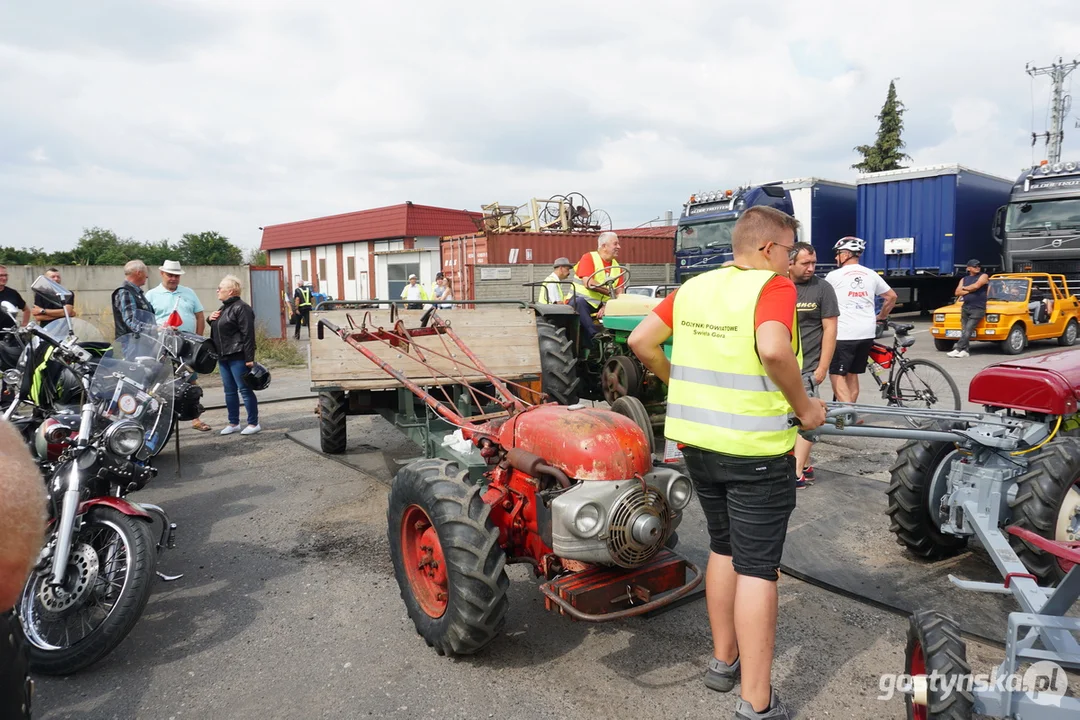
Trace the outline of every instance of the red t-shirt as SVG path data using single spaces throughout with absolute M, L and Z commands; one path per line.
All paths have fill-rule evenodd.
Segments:
M 777 321 L 783 323 L 791 333 L 796 303 L 797 293 L 794 283 L 788 278 L 778 275 L 768 281 L 762 290 L 755 311 L 755 330 L 765 321 Z M 669 327 L 673 327 L 673 315 L 675 292 L 668 295 L 653 311 Z
M 577 268 L 576 275 L 583 280 L 587 279 L 595 273 L 599 268 L 595 267 L 593 259 L 592 253 L 585 253 L 579 261 Z M 620 274 L 615 284 L 616 287 L 622 287 L 625 283 L 625 275 Z M 604 268 L 609 268 L 613 265 L 611 260 L 602 261 Z M 604 275 L 597 275 L 593 281 L 598 283 L 604 279 Z

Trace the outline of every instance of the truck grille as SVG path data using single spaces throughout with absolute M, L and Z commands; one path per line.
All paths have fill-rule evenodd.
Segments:
M 1080 260 L 1038 260 L 1030 262 L 1030 272 L 1046 273 L 1051 274 L 1062 274 L 1071 280 L 1080 278 Z M 1027 267 L 1029 263 L 1019 261 L 1017 271 L 1023 271 L 1022 268 Z

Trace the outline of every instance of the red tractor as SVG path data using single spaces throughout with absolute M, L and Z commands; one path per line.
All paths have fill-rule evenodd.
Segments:
M 398 319 L 391 330 L 369 327 L 368 320 L 345 329 L 321 319 L 317 331 L 330 330 L 396 379 L 409 392 L 408 402 L 423 406 L 418 422 L 459 431 L 458 442 L 434 446 L 438 455 L 407 465 L 396 474 L 388 500 L 388 540 L 402 597 L 419 634 L 441 655 L 475 654 L 493 640 L 503 626 L 508 606 L 506 564 L 526 563 L 547 580 L 541 587 L 547 606 L 582 621 L 599 622 L 649 613 L 690 594 L 703 579 L 698 568 L 672 551 L 683 510 L 692 498 L 692 482 L 675 468 L 653 463 L 650 420 L 640 401 L 625 414 L 581 405 L 540 404 L 535 389 L 493 376 L 443 319 L 429 310 L 419 328 L 409 329 Z M 370 349 L 374 343 L 395 348 L 439 375 L 450 362 L 456 371 L 434 387 L 422 387 Z M 438 342 L 417 343 L 416 338 L 437 338 Z

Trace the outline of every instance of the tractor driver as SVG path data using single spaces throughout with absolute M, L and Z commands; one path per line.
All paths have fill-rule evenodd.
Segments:
M 573 269 L 576 292 L 570 303 L 578 311 L 587 344 L 591 342 L 599 329 L 594 318 L 602 318 L 602 305 L 608 299 L 616 297 L 625 291 L 625 278 L 617 270 L 620 266 L 616 258 L 620 248 L 618 234 L 608 231 L 600 234 L 598 238 L 598 249 L 583 255 Z M 603 285 L 607 280 L 617 278 L 614 284 L 610 286 Z
M 747 209 L 734 226 L 732 240 L 734 263 L 692 278 L 661 302 L 630 335 L 628 344 L 644 365 L 669 386 L 665 435 L 682 446 L 687 468 L 707 521 L 711 551 L 706 572 L 706 601 L 713 641 L 712 656 L 704 679 L 708 688 L 729 693 L 741 672 L 741 696 L 736 702 L 735 718 L 784 720 L 790 716 L 770 684 L 778 607 L 777 576 L 789 517 L 796 504 L 795 443 L 798 423 L 805 431 L 821 426 L 825 418 L 825 403 L 807 396 L 801 373 L 801 347 L 796 314 L 796 288 L 787 276 L 799 221 L 777 209 L 760 206 Z M 662 344 L 672 338 L 671 361 L 666 358 Z

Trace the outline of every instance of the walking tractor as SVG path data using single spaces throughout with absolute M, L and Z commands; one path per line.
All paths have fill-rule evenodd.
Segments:
M 973 536 L 983 546 L 1004 578 L 1002 583 L 973 582 L 949 576 L 955 586 L 976 592 L 1012 594 L 1022 611 L 1010 613 L 1005 633 L 1006 657 L 994 677 L 1022 678 L 1023 682 L 973 683 L 958 625 L 940 612 L 921 612 L 911 619 L 907 651 L 907 672 L 915 679 L 907 699 L 908 718 L 968 719 L 975 713 L 982 717 L 1052 720 L 1080 717 L 1080 699 L 1064 696 L 1067 670 L 1080 670 L 1080 618 L 1065 616 L 1080 595 L 1080 427 L 1077 413 L 1080 400 L 1080 350 L 1063 350 L 986 367 L 970 382 L 969 401 L 984 408 L 984 413 L 830 404 L 826 424 L 816 434 L 904 438 L 910 439 L 899 451 L 888 493 L 892 533 L 910 552 L 925 559 L 939 559 L 961 551 Z M 918 420 L 915 427 L 856 424 L 862 414 Z
M 317 321 L 320 341 L 328 329 L 390 376 L 400 390 L 381 394 L 395 399 L 380 409 L 401 428 L 404 415 L 427 436 L 423 441 L 429 457 L 404 466 L 393 479 L 387 516 L 389 545 L 403 600 L 419 634 L 441 655 L 473 654 L 489 644 L 503 627 L 507 610 L 507 563 L 528 563 L 546 581 L 540 586 L 548 607 L 582 621 L 599 622 L 639 615 L 667 606 L 692 592 L 702 581 L 700 570 L 673 551 L 682 512 L 692 498 L 692 484 L 682 472 L 653 462 L 647 414 L 640 408 L 639 420 L 606 409 L 543 402 L 538 382 L 498 378 L 437 311 L 398 314 L 392 305 L 389 328 L 372 321 L 376 312 L 366 312 L 358 325 L 347 313 L 345 328 L 324 317 Z M 491 346 L 493 358 L 513 352 L 515 327 L 531 337 L 529 351 L 536 353 L 535 316 L 525 306 L 502 311 L 509 320 Z M 449 313 L 465 327 L 490 326 L 497 318 L 481 309 Z M 418 327 L 406 327 L 405 316 L 419 319 Z M 354 403 L 379 403 L 356 394 Z M 431 441 L 444 432 L 442 444 Z

